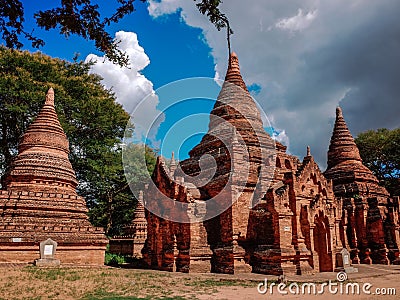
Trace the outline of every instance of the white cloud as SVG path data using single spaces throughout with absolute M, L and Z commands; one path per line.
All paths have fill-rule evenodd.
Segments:
M 150 0 L 148 8 L 149 14 L 155 18 L 165 14 L 171 14 L 175 12 L 176 12 L 180 5 L 180 0 L 170 0 L 158 1 Z
M 278 28 L 291 31 L 301 31 L 309 27 L 316 17 L 317 15 L 317 10 L 311 11 L 306 14 L 304 14 L 302 9 L 298 9 L 298 11 L 297 15 L 293 16 L 293 17 L 280 19 L 275 25 Z
M 221 78 L 220 73 L 218 71 L 218 65 L 215 65 L 215 70 L 214 81 L 220 86 L 222 86 L 223 82 L 223 78 Z
M 283 131 L 275 131 L 272 136 L 273 139 L 279 142 L 288 147 L 289 147 L 289 138 L 286 133 L 285 130 L 281 130 Z
M 127 112 L 131 113 L 136 109 L 135 113 L 132 117 L 135 124 L 135 131 L 137 138 L 141 140 L 143 136 L 148 136 L 154 142 L 156 131 L 160 123 L 163 119 L 163 115 L 157 108 L 159 100 L 153 89 L 153 83 L 140 73 L 145 67 L 149 65 L 150 61 L 143 48 L 139 44 L 136 33 L 120 31 L 116 33 L 115 39 L 120 41 L 119 48 L 129 56 L 129 68 L 125 67 L 121 67 L 111 62 L 106 58 L 91 54 L 87 56 L 85 61 L 95 61 L 90 72 L 98 74 L 103 78 L 102 82 L 106 88 L 111 89 L 115 93 L 117 102 L 120 103 Z M 161 119 L 154 125 L 151 124 L 161 113 Z M 147 132 L 149 128 L 154 128 L 150 133 Z M 138 103 L 142 103 L 139 107 Z

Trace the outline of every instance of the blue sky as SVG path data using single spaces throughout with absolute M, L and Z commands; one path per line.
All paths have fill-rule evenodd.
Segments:
M 279 135 L 278 139 L 288 145 L 291 153 L 300 157 L 305 155 L 307 145 L 311 145 L 311 151 L 323 170 L 326 163 L 326 154 L 332 130 L 336 106 L 340 105 L 352 135 L 370 129 L 399 127 L 400 95 L 400 24 L 398 20 L 399 0 L 337 0 L 333 1 L 305 0 L 282 1 L 278 0 L 231 0 L 223 2 L 221 9 L 229 17 L 234 33 L 232 37 L 232 48 L 238 54 L 243 77 Z M 120 44 L 133 56 L 131 70 L 119 70 L 107 64 L 102 64 L 102 54 L 95 51 L 93 43 L 72 36 L 67 40 L 55 31 L 45 32 L 36 29 L 37 34 L 45 39 L 47 45 L 40 50 L 49 55 L 71 60 L 75 52 L 80 52 L 80 59 L 97 58 L 98 62 L 92 70 L 103 76 L 105 85 L 114 89 L 120 103 L 129 111 L 146 96 L 150 95 L 135 120 L 144 124 L 157 116 L 156 129 L 160 125 L 159 132 L 150 132 L 150 138 L 160 143 L 164 155 L 177 150 L 184 141 L 179 158 L 185 158 L 185 152 L 200 139 L 199 135 L 184 142 L 191 132 L 204 132 L 207 128 L 207 118 L 202 117 L 184 124 L 185 134 L 174 130 L 168 143 L 162 143 L 162 135 L 184 115 L 200 115 L 209 112 L 212 107 L 212 101 L 196 99 L 163 112 L 172 98 L 151 94 L 173 81 L 194 77 L 223 78 L 227 64 L 226 33 L 217 31 L 209 21 L 197 11 L 194 1 L 182 0 L 149 0 L 150 7 L 136 0 L 137 11 L 109 28 L 111 35 L 117 34 L 124 42 Z M 29 15 L 34 10 L 48 8 L 47 1 L 23 1 Z M 115 1 L 98 1 L 105 13 Z M 206 89 L 216 97 L 218 85 Z M 27 14 L 26 29 L 30 29 L 30 18 Z
M 136 5 L 136 11 L 123 19 L 117 24 L 112 25 L 107 29 L 113 37 L 117 31 L 136 32 L 140 46 L 144 48 L 151 62 L 140 72 L 152 82 L 154 91 L 169 83 L 186 78 L 199 77 L 213 78 L 215 74 L 213 60 L 210 47 L 206 43 L 201 29 L 188 26 L 183 20 L 179 11 L 157 18 L 151 17 L 148 12 L 147 5 L 139 2 Z M 159 110 L 165 110 L 165 119 L 158 130 L 155 147 L 160 148 L 160 152 L 166 157 L 170 157 L 172 151 L 176 152 L 176 156 L 181 159 L 187 158 L 189 150 L 200 141 L 203 134 L 199 134 L 198 130 L 203 133 L 207 131 L 208 118 L 205 114 L 210 112 L 220 87 L 213 81 L 213 86 L 209 86 L 211 99 L 193 99 L 167 109 L 167 105 L 174 96 L 170 90 L 167 95 L 164 89 L 159 96 Z M 71 61 L 76 53 L 80 54 L 79 58 L 84 59 L 91 53 L 100 56 L 104 55 L 95 50 L 94 43 L 75 36 L 65 38 L 59 35 L 56 30 L 46 31 L 36 28 L 32 20 L 27 18 L 26 28 L 35 27 L 35 33 L 45 40 L 47 44 L 39 50 L 51 56 Z M 195 114 L 204 114 L 196 119 L 195 123 L 185 124 L 183 128 L 173 127 L 173 136 L 167 134 L 173 125 L 183 118 Z M 38 9 L 46 9 L 51 7 L 42 2 L 25 1 L 26 14 L 31 15 Z M 109 15 L 113 5 L 100 4 L 104 12 Z M 26 43 L 24 49 L 37 52 Z
M 188 26 L 182 19 L 179 12 L 171 14 L 155 19 L 149 16 L 147 5 L 137 1 L 136 6 L 136 11 L 126 16 L 118 24 L 112 24 L 107 30 L 113 37 L 117 31 L 134 31 L 138 36 L 139 42 L 152 62 L 143 70 L 143 74 L 151 79 L 156 89 L 175 80 L 191 77 L 214 77 L 214 64 L 210 48 L 204 39 L 201 29 Z M 56 30 L 44 31 L 36 27 L 32 18 L 26 17 L 26 29 L 35 27 L 35 33 L 46 41 L 46 45 L 40 49 L 43 53 L 71 61 L 76 53 L 80 53 L 80 59 L 84 59 L 88 54 L 93 53 L 101 55 L 94 47 L 94 43 L 73 35 L 67 38 L 59 35 Z M 28 16 L 39 9 L 47 9 L 53 7 L 44 1 L 23 1 Z M 110 15 L 113 1 L 99 1 L 106 15 Z M 23 48 L 32 51 L 38 51 L 29 46 L 28 41 Z

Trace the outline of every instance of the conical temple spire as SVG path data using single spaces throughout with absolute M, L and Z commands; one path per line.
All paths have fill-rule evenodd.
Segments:
M 240 72 L 239 63 L 237 55 L 233 51 L 229 58 L 230 61 L 222 88 L 210 117 L 210 129 L 220 124 L 221 120 L 220 118 L 228 120 L 237 128 L 244 126 L 243 122 L 254 122 L 252 125 L 253 129 L 262 129 L 262 123 L 260 111 L 247 89 L 245 82 L 244 82 Z M 213 116 L 218 116 L 219 118 L 213 118 Z M 235 126 L 236 121 L 239 126 Z
M 247 89 L 240 72 L 238 59 L 235 53 L 230 54 L 230 64 L 227 71 L 224 83 L 219 94 L 216 102 L 210 114 L 210 119 L 208 131 L 199 144 L 194 147 L 189 153 L 190 159 L 184 161 L 180 165 L 184 173 L 193 176 L 200 175 L 193 170 L 199 170 L 199 161 L 205 154 L 209 154 L 221 163 L 224 159 L 228 161 L 234 160 L 229 156 L 230 151 L 226 148 L 235 145 L 235 149 L 248 149 L 249 156 L 246 164 L 250 163 L 252 175 L 249 175 L 252 184 L 257 184 L 259 172 L 259 166 L 267 163 L 265 159 L 268 156 L 263 154 L 269 151 L 274 154 L 276 149 L 274 140 L 267 134 L 264 128 L 259 108 Z M 231 173 L 231 168 L 229 164 L 218 163 L 215 173 L 222 182 L 219 186 L 223 186 L 227 183 L 222 183 L 230 177 Z M 244 156 L 235 155 L 235 162 L 230 165 L 239 165 L 245 162 L 239 161 Z M 204 174 L 211 174 L 206 172 L 201 172 Z M 239 143 L 241 147 L 236 147 Z M 211 165 L 209 170 L 212 170 Z
M 133 226 L 129 226 L 134 230 L 129 233 L 133 235 L 136 244 L 137 243 L 140 244 L 144 244 L 145 241 L 147 236 L 147 221 L 145 215 L 145 209 L 143 205 L 143 191 L 139 191 L 139 197 L 137 205 L 134 213 L 134 217 L 132 221 Z
M 172 152 L 170 164 L 170 169 L 169 167 L 171 175 L 172 176 L 174 176 L 175 171 L 177 167 L 176 160 L 175 162 L 174 152 Z
M 342 162 L 351 160 L 353 161 L 362 162 L 358 149 L 355 143 L 354 139 L 349 130 L 343 117 L 342 111 L 340 107 L 337 107 L 336 112 L 336 119 L 328 153 L 328 169 Z
M 144 198 L 143 191 L 140 191 L 139 193 L 139 197 L 137 205 L 134 213 L 134 217 L 133 222 L 135 223 L 145 221 L 145 213 L 144 202 Z
M 357 194 L 361 196 L 369 196 L 379 195 L 387 198 L 388 193 L 384 188 L 379 186 L 378 180 L 368 168 L 363 165 L 358 148 L 344 120 L 341 108 L 339 106 L 336 110 L 336 119 L 334 128 L 328 153 L 328 165 L 327 169 L 324 173 L 325 177 L 332 180 L 335 194 L 338 197 L 348 197 Z
M 232 52 L 230 55 L 228 69 L 226 74 L 225 81 L 232 83 L 238 86 L 247 91 L 247 89 L 246 84 L 245 84 L 241 75 L 238 58 L 235 52 Z
M 68 157 L 69 151 L 69 144 L 66 136 L 60 124 L 54 105 L 54 91 L 51 87 L 47 93 L 44 105 L 34 122 L 30 125 L 20 141 L 18 148 L 19 153 L 14 161 L 6 173 L 5 180 L 6 188 L 23 190 L 30 186 L 34 185 L 44 191 L 51 192 L 66 192 L 76 194 L 76 190 L 77 182 L 74 171 Z
M 209 133 L 206 138 L 213 140 L 212 136 L 217 136 L 221 140 L 231 140 L 233 132 L 231 128 L 236 128 L 238 136 L 241 136 L 245 142 L 248 140 L 257 141 L 262 136 L 266 135 L 265 141 L 271 142 L 272 141 L 266 133 L 263 127 L 260 110 L 248 91 L 242 77 L 240 72 L 239 63 L 237 55 L 233 52 L 229 57 L 230 61 L 225 78 L 225 81 L 223 85 L 213 109 L 210 114 Z

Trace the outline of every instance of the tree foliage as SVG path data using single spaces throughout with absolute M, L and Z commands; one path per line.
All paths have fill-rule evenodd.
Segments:
M 221 0 L 203 0 L 195 5 L 202 14 L 207 16 L 212 24 L 214 24 L 218 31 L 224 28 L 227 28 L 227 38 L 229 54 L 231 53 L 230 35 L 233 34 L 233 30 L 231 29 L 229 21 L 226 15 L 220 11 L 219 6 L 222 2 Z M 193 0 L 196 1 L 198 0 Z
M 126 15 L 132 13 L 135 9 L 133 2 L 136 0 L 117 0 L 118 3 L 112 15 L 104 18 L 101 17 L 99 5 L 90 0 L 61 0 L 58 6 L 44 11 L 40 10 L 34 13 L 34 16 L 28 16 L 34 18 L 38 27 L 48 30 L 57 28 L 61 34 L 67 37 L 71 34 L 75 34 L 89 40 L 94 41 L 97 49 L 105 54 L 109 60 L 122 66 L 128 65 L 128 59 L 127 55 L 119 50 L 118 45 L 118 41 L 114 41 L 110 34 L 106 31 L 106 27 L 113 23 L 116 23 Z M 0 32 L 8 48 L 20 49 L 23 45 L 21 41 L 21 36 L 26 38 L 32 42 L 32 46 L 37 48 L 45 44 L 44 40 L 28 32 L 24 29 L 25 11 L 21 0 L 0 0 Z M 139 0 L 143 3 L 147 0 Z
M 87 0 L 60 0 L 56 6 L 50 9 L 36 11 L 33 16 L 26 16 L 35 19 L 37 26 L 45 30 L 58 29 L 59 33 L 67 37 L 72 34 L 74 34 L 95 42 L 96 49 L 104 53 L 108 59 L 114 63 L 124 66 L 128 65 L 128 56 L 118 48 L 118 41 L 115 41 L 107 31 L 107 27 L 113 23 L 117 23 L 125 16 L 135 11 L 134 0 L 117 0 L 116 5 L 114 2 L 114 11 L 110 16 L 102 17 L 100 13 L 101 8 L 97 1 Z M 23 3 L 21 0 L 0 0 L 0 33 L 8 48 L 19 49 L 23 47 L 21 37 L 26 39 L 31 42 L 33 47 L 38 48 L 45 44 L 44 40 L 34 35 L 32 29 L 30 33 L 24 28 L 25 14 Z M 221 2 L 220 0 L 202 0 L 197 5 L 200 11 L 208 16 L 211 22 L 215 24 L 218 30 L 226 26 L 226 17 L 219 11 L 218 7 Z M 148 2 L 145 0 L 140 0 L 140 2 Z
M 201 13 L 209 18 L 210 22 L 214 24 L 219 31 L 222 29 L 227 27 L 227 18 L 219 9 L 219 5 L 223 2 L 220 0 L 204 0 L 196 4 L 197 7 L 200 12 Z M 198 0 L 193 0 L 196 1 Z
M 108 234 L 114 233 L 132 218 L 132 211 L 136 200 L 129 189 L 123 170 L 120 144 L 130 116 L 123 110 L 122 106 L 116 103 L 114 95 L 101 84 L 99 76 L 88 73 L 90 65 L 82 62 L 74 63 L 48 57 L 40 53 L 33 54 L 0 47 L 0 175 L 4 174 L 5 169 L 17 153 L 17 146 L 19 138 L 24 132 L 37 115 L 44 102 L 45 95 L 49 87 L 53 87 L 55 91 L 55 106 L 62 126 L 70 141 L 70 159 L 79 181 L 78 192 L 87 199 L 91 219 L 95 225 L 106 227 Z
M 109 235 L 117 235 L 123 233 L 123 227 L 132 220 L 133 215 L 136 202 L 135 196 L 139 195 L 140 190 L 143 190 L 154 169 L 156 161 L 156 155 L 155 151 L 147 146 L 129 144 L 124 150 L 124 168 L 122 168 L 121 159 L 121 150 L 117 151 L 118 155 L 110 155 L 104 156 L 95 161 L 91 162 L 93 168 L 88 175 L 92 183 L 90 187 L 95 192 L 90 194 L 96 194 L 96 191 L 100 191 L 101 198 L 90 212 L 92 222 L 105 228 Z M 103 178 L 100 180 L 96 180 L 97 174 L 102 174 Z M 132 201 L 132 196 L 134 199 L 135 204 Z
M 400 195 L 400 128 L 392 130 L 385 129 L 371 130 L 359 134 L 355 140 L 360 152 L 363 162 L 376 176 L 392 195 Z

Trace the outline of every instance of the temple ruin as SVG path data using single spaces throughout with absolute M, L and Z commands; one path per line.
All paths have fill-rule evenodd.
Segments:
M 114 236 L 109 242 L 109 251 L 114 254 L 125 255 L 131 256 L 137 258 L 141 258 L 142 254 L 141 252 L 144 246 L 147 236 L 147 222 L 145 216 L 145 209 L 143 205 L 143 192 L 140 190 L 138 202 L 135 209 L 133 218 L 131 223 L 123 228 L 123 234 Z
M 285 146 L 273 140 L 264 128 L 260 111 L 242 79 L 237 54 L 231 53 L 224 83 L 210 116 L 208 132 L 189 153 L 189 158 L 177 163 L 173 157 L 168 165 L 162 157 L 158 157 L 152 178 L 154 185 L 148 185 L 140 197 L 132 223 L 125 228 L 125 235 L 113 238 L 110 251 L 144 258 L 143 263 L 151 269 L 184 272 L 210 272 L 230 274 L 237 272 L 249 272 L 278 275 L 334 271 L 337 267 L 336 262 L 337 255 L 348 249 L 353 264 L 400 264 L 399 199 L 390 195 L 368 168 L 363 165 L 358 149 L 343 117 L 341 109 L 337 107 L 335 123 L 328 153 L 328 165 L 325 172 L 321 172 L 308 147 L 302 160 L 288 153 Z M 39 244 L 48 241 L 55 242 L 57 246 L 56 259 L 66 264 L 102 265 L 108 241 L 102 228 L 94 228 L 88 220 L 85 199 L 76 194 L 77 178 L 68 158 L 69 143 L 57 117 L 54 105 L 54 91 L 50 88 L 43 108 L 21 138 L 18 148 L 18 154 L 2 178 L 2 188 L 0 192 L 0 263 L 30 263 L 39 258 Z M 177 211 L 175 207 L 186 207 L 186 211 Z M 163 201 L 163 196 L 172 201 Z
M 76 194 L 76 188 L 78 183 L 75 174 L 68 157 L 69 151 L 69 143 L 57 117 L 54 105 L 54 92 L 51 87 L 47 94 L 45 103 L 34 122 L 29 127 L 20 140 L 18 148 L 18 154 L 2 178 L 2 187 L 0 195 L 0 263 L 33 263 L 35 259 L 40 258 L 39 243 L 50 239 L 58 243 L 56 258 L 63 264 L 88 265 L 103 265 L 105 252 L 108 241 L 102 228 L 93 227 L 88 219 L 85 199 Z
M 344 248 L 350 251 L 353 263 L 376 263 L 385 264 L 398 262 L 400 240 L 399 235 L 399 198 L 391 198 L 369 169 L 363 165 L 358 150 L 342 116 L 341 108 L 337 108 L 337 115 L 328 154 L 328 167 L 324 174 L 314 160 L 309 147 L 302 161 L 286 152 L 286 147 L 272 139 L 264 130 L 259 110 L 247 89 L 241 75 L 237 56 L 232 53 L 224 83 L 210 116 L 209 130 L 200 143 L 189 152 L 190 157 L 177 165 L 174 159 L 169 166 L 159 156 L 152 179 L 156 185 L 147 187 L 143 200 L 146 208 L 147 238 L 142 251 L 144 260 L 148 267 L 160 270 L 185 272 L 194 271 L 232 274 L 236 272 L 252 272 L 264 274 L 302 274 L 335 270 L 335 256 Z M 159 211 L 166 215 L 174 214 L 174 206 L 185 203 L 190 209 L 179 218 L 185 222 L 177 222 L 160 217 Z M 220 214 L 201 222 L 196 222 L 190 219 L 197 214 L 207 215 L 217 205 L 227 205 Z M 160 199 L 164 196 L 174 200 L 175 204 L 166 203 Z M 210 174 L 214 174 L 210 180 L 201 181 Z

